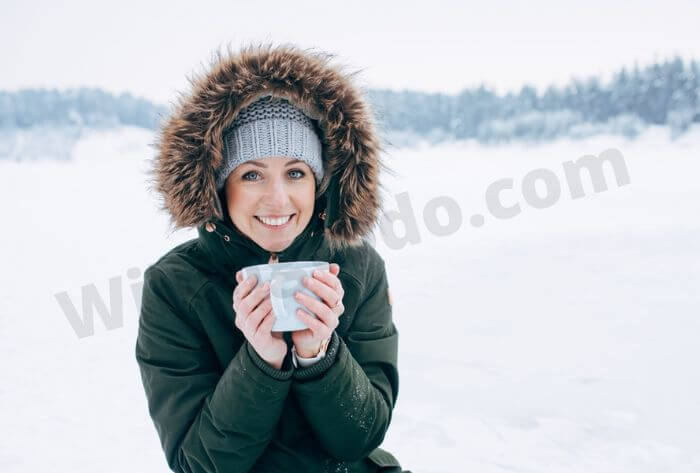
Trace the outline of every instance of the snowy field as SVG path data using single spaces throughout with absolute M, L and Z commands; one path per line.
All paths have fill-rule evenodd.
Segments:
M 395 322 L 400 334 L 400 389 L 393 421 L 383 445 L 414 473 L 591 472 L 700 472 L 700 241 L 700 129 L 696 129 L 675 142 L 669 141 L 665 129 L 652 129 L 634 141 L 604 135 L 582 141 L 564 140 L 537 146 L 521 144 L 488 148 L 468 143 L 389 150 L 388 162 L 398 175 L 387 177 L 387 208 L 397 208 L 395 196 L 407 192 L 421 241 L 401 248 L 392 247 L 378 234 L 375 246 L 385 258 L 394 301 Z M 93 134 L 78 142 L 71 162 L 0 163 L 3 227 L 0 237 L 0 338 L 1 472 L 169 472 L 149 413 L 134 354 L 138 315 L 136 300 L 143 270 L 171 247 L 196 235 L 195 231 L 166 234 L 167 218 L 155 211 L 156 200 L 144 188 L 152 134 L 135 128 Z M 595 194 L 585 177 L 585 197 L 572 200 L 562 163 L 616 147 L 624 157 L 630 183 L 619 187 L 610 169 L 606 169 L 607 190 Z M 65 292 L 82 316 L 81 287 L 91 285 L 112 308 L 111 330 L 95 311 L 93 334 L 80 339 L 55 296 Z M 519 187 L 524 176 L 541 167 L 557 175 L 562 197 L 550 207 L 539 209 L 527 204 Z M 431 199 L 447 196 L 459 205 L 463 218 L 460 228 L 447 236 L 434 235 L 424 221 L 423 208 Z M 487 213 L 483 198 L 490 183 L 512 177 L 515 186 L 501 194 L 504 205 L 521 204 L 520 215 L 499 220 Z M 472 226 L 470 216 L 484 214 L 483 227 Z

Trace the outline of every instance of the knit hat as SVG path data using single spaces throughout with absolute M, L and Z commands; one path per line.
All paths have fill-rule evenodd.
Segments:
M 264 96 L 242 109 L 233 122 L 223 135 L 223 154 L 224 162 L 215 175 L 217 190 L 222 189 L 228 176 L 239 165 L 247 161 L 269 157 L 284 157 L 300 159 L 309 165 L 316 178 L 316 187 L 320 184 L 324 175 L 322 156 L 322 145 L 311 118 L 287 100 L 271 96 Z

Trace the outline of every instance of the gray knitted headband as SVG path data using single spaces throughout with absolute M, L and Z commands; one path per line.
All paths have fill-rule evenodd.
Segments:
M 316 187 L 320 184 L 324 174 L 321 142 L 315 130 L 311 119 L 287 100 L 270 96 L 264 96 L 243 109 L 223 135 L 223 153 L 224 163 L 217 172 L 216 179 L 217 190 L 222 189 L 228 176 L 239 165 L 247 161 L 269 157 L 284 157 L 300 159 L 309 165 L 316 178 Z

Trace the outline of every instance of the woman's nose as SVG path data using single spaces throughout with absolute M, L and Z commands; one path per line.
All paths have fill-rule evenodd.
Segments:
M 270 207 L 278 209 L 287 209 L 290 201 L 287 187 L 282 179 L 273 179 L 271 182 L 266 196 Z

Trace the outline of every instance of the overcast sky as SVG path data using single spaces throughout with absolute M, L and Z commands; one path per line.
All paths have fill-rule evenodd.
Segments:
M 642 65 L 678 54 L 685 58 L 700 58 L 700 1 L 641 1 L 636 3 L 589 0 L 576 7 L 560 2 L 473 2 L 414 2 L 356 1 L 352 2 L 264 1 L 229 2 L 121 0 L 113 3 L 98 1 L 21 1 L 3 2 L 0 35 L 2 69 L 0 89 L 11 90 L 26 87 L 57 87 L 96 86 L 115 92 L 127 91 L 165 104 L 173 99 L 176 91 L 186 88 L 188 75 L 203 68 L 216 48 L 236 47 L 249 41 L 289 42 L 334 53 L 349 70 L 362 69 L 360 84 L 373 87 L 453 92 L 482 83 L 500 92 L 519 89 L 526 82 L 540 89 L 552 83 L 560 85 L 575 77 L 598 75 L 606 79 L 621 66 Z

